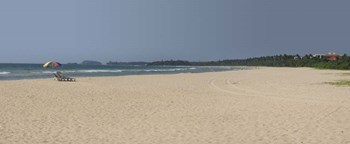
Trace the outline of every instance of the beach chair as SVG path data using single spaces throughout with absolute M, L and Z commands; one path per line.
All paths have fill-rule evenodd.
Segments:
M 56 72 L 55 74 L 54 72 L 55 79 L 58 81 L 63 81 L 74 82 L 77 80 L 74 78 L 72 78 L 64 76 L 61 72 Z

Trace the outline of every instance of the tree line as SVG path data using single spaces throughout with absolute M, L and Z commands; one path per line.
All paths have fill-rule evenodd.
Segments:
M 245 59 L 222 60 L 217 61 L 201 62 L 191 62 L 182 60 L 158 61 L 147 64 L 150 65 L 168 65 L 175 66 L 173 65 L 194 66 L 259 66 L 280 67 L 310 67 L 324 69 L 333 69 L 350 70 L 350 57 L 345 54 L 341 56 L 338 56 L 338 60 L 331 61 L 324 57 L 315 57 L 310 54 L 304 56 L 294 55 L 289 55 L 285 54 L 283 55 L 265 56 L 261 57 L 257 57 Z

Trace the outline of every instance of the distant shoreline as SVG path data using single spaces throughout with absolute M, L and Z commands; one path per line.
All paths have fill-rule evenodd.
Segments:
M 35 79 L 50 79 L 54 77 L 53 74 L 57 71 L 63 72 L 66 76 L 78 78 L 91 77 L 101 77 L 116 76 L 139 75 L 173 74 L 186 73 L 202 73 L 206 72 L 229 71 L 234 71 L 247 69 L 251 69 L 251 67 L 224 66 L 87 66 L 83 65 L 77 66 L 67 66 L 62 68 L 54 69 L 45 69 L 38 65 L 34 65 L 28 64 L 30 65 L 25 64 L 21 65 L 13 65 L 9 64 L 4 68 L 0 69 L 0 81 L 12 80 Z

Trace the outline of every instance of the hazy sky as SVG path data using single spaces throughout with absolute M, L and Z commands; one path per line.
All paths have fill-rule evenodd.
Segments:
M 84 60 L 98 60 L 104 62 L 111 60 L 116 61 L 149 61 L 165 59 L 181 59 L 199 61 L 207 60 L 230 59 L 288 53 L 286 54 L 324 53 L 333 52 L 350 54 L 350 1 L 346 0 L 0 0 L 0 63 L 11 62 L 42 63 L 49 60 L 56 60 L 62 62 L 80 62 Z

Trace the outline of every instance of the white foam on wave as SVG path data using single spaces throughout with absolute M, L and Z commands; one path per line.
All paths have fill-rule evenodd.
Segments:
M 67 73 L 118 73 L 123 71 L 121 70 L 64 70 L 60 72 Z M 31 72 L 36 74 L 40 73 L 47 74 L 52 74 L 57 72 L 55 71 L 44 71 L 40 72 Z
M 162 69 L 130 69 L 122 70 L 118 69 L 112 70 L 114 69 L 105 70 L 97 69 L 79 70 L 63 70 L 60 72 L 67 73 L 120 73 L 125 71 L 126 72 L 161 72 L 171 72 L 180 71 L 193 70 L 198 69 L 194 67 L 190 67 L 188 68 L 180 68 Z M 52 70 L 48 70 L 46 71 L 32 72 L 30 73 L 39 74 L 52 74 L 57 72 Z M 7 73 L 1 73 L 0 71 L 0 74 L 9 74 Z
M 61 72 L 68 73 L 76 73 L 78 71 L 72 70 L 65 70 L 67 71 L 63 71 Z
M 179 71 L 186 70 L 182 68 L 177 68 L 175 69 L 155 69 L 143 70 L 146 72 L 168 72 Z
M 4 72 L 0 72 L 0 75 L 5 75 L 10 74 L 10 72 L 2 71 Z
M 87 73 L 119 73 L 124 71 L 121 70 L 79 70 L 76 72 Z
M 54 71 L 42 71 L 42 73 L 47 74 L 52 74 L 57 72 Z M 34 73 L 35 73 L 35 72 L 34 71 Z

